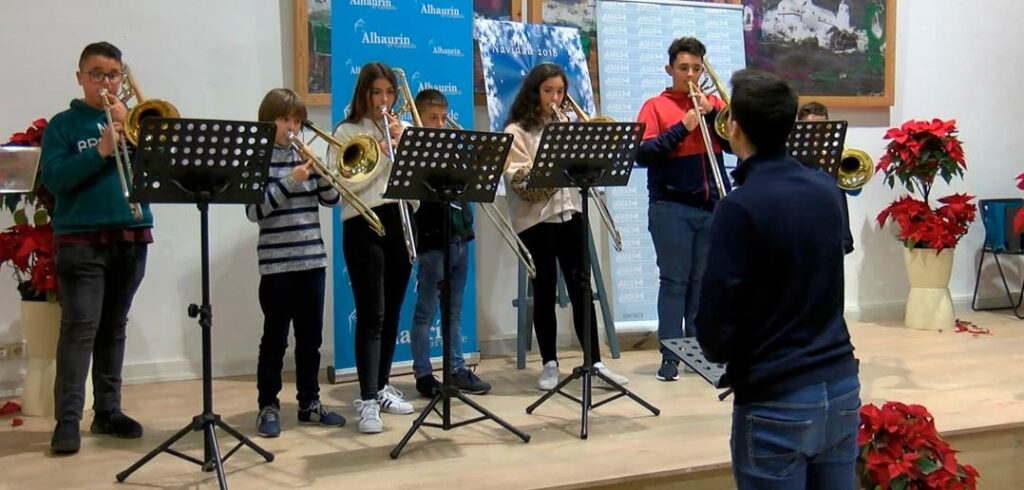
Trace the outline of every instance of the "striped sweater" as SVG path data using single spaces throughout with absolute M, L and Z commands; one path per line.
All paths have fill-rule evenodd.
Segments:
M 340 197 L 337 191 L 323 178 L 315 174 L 301 184 L 290 177 L 291 170 L 302 161 L 292 149 L 275 146 L 273 152 L 263 204 L 245 206 L 248 220 L 259 224 L 260 230 L 257 248 L 260 274 L 270 274 L 323 268 L 327 266 L 327 255 L 321 232 L 318 205 L 333 207 L 339 205 Z

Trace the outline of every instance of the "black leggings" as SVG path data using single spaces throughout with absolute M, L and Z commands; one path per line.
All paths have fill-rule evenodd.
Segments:
M 573 307 L 573 321 L 578 340 L 583 344 L 583 308 L 590 308 L 590 329 L 592 362 L 600 362 L 600 345 L 597 330 L 596 312 L 592 301 L 585 305 L 584 294 L 591 284 L 583 279 L 583 261 L 580 252 L 580 240 L 583 226 L 581 214 L 575 213 L 569 221 L 561 223 L 539 223 L 518 234 L 533 257 L 537 272 L 534 282 L 534 300 L 533 322 L 543 363 L 557 359 L 556 340 L 557 336 L 556 305 L 556 260 L 562 271 L 569 297 Z
M 361 400 L 374 400 L 378 392 L 388 384 L 396 341 L 400 313 L 412 269 L 404 243 L 398 205 L 393 203 L 372 208 L 385 226 L 385 237 L 379 237 L 362 217 L 356 216 L 343 222 L 343 251 L 352 287 L 356 313 L 356 325 L 354 342 L 356 365 L 360 388 Z

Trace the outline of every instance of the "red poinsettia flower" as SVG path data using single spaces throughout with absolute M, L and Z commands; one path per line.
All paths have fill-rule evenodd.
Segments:
M 861 407 L 861 424 L 858 435 L 860 449 L 861 479 L 865 487 L 886 489 L 894 488 L 941 489 L 960 488 L 975 490 L 978 471 L 970 465 L 960 465 L 956 459 L 956 453 L 937 433 L 932 415 L 923 406 L 896 402 L 887 402 L 881 407 L 870 404 Z
M 44 130 L 47 124 L 47 120 L 41 118 L 32 122 L 30 127 L 25 132 L 15 133 L 11 135 L 8 145 L 17 146 L 31 146 L 36 147 L 41 146 L 42 136 Z
M 901 197 L 880 212 L 876 219 L 881 227 L 889 220 L 894 221 L 899 228 L 899 239 L 910 248 L 931 248 L 940 251 L 945 248 L 955 247 L 961 237 L 967 233 L 969 224 L 975 219 L 977 209 L 975 204 L 969 202 L 975 197 L 965 194 L 956 194 L 938 199 L 944 205 L 935 211 L 925 202 L 906 196 Z

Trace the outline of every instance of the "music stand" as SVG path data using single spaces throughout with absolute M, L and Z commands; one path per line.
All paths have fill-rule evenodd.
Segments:
M 718 396 L 720 401 L 729 396 L 732 392 L 726 373 L 726 368 L 725 364 L 708 361 L 695 337 L 681 337 L 683 338 L 667 339 L 660 342 L 665 347 L 682 362 L 693 370 L 715 388 L 727 388 Z
M 276 131 L 273 123 L 190 119 L 147 118 L 143 120 L 133 171 L 132 201 L 172 203 L 196 203 L 200 213 L 202 288 L 202 305 L 189 304 L 187 312 L 192 319 L 198 317 L 202 336 L 203 390 L 203 412 L 193 418 L 191 422 L 127 469 L 115 475 L 119 483 L 160 453 L 165 452 L 198 465 L 205 471 L 216 471 L 220 489 L 228 488 L 222 464 L 244 445 L 261 455 L 268 462 L 273 461 L 274 455 L 260 447 L 222 420 L 212 407 L 211 344 L 212 313 L 209 280 L 209 204 L 255 204 L 263 202 L 266 182 Z M 174 443 L 192 431 L 202 431 L 204 435 L 204 459 L 200 460 L 171 448 Z M 214 426 L 234 436 L 240 442 L 221 459 Z
M 446 211 L 454 201 L 473 202 L 493 202 L 498 182 L 514 136 L 507 134 L 418 127 L 406 129 L 397 150 L 384 197 L 391 199 L 412 199 L 442 203 Z M 451 375 L 450 324 L 451 288 L 450 217 L 442 220 L 442 235 L 444 239 L 444 276 L 439 286 L 440 292 L 442 335 L 442 385 L 401 440 L 390 453 L 391 459 L 397 459 L 412 435 L 423 426 L 439 428 L 445 431 L 484 420 L 491 419 L 526 442 L 532 437 L 490 412 L 463 394 L 452 384 Z M 453 423 L 451 419 L 451 398 L 456 398 L 480 413 L 479 417 Z M 440 416 L 441 423 L 426 422 L 426 418 L 432 411 Z M 443 410 L 436 410 L 439 402 Z
M 835 179 L 837 178 L 844 148 L 845 137 L 848 126 L 848 121 L 797 121 L 787 140 L 787 147 L 792 157 L 809 167 L 823 170 Z
M 527 188 L 579 188 L 582 204 L 582 231 L 578 239 L 583 263 L 579 277 L 565 279 L 578 281 L 583 290 L 583 364 L 573 369 L 572 373 L 527 408 L 526 413 L 531 413 L 554 394 L 560 394 L 581 405 L 581 439 L 588 439 L 588 411 L 626 395 L 658 416 L 659 410 L 597 370 L 593 368 L 591 324 L 592 297 L 590 256 L 588 247 L 589 229 L 589 191 L 594 186 L 623 186 L 628 183 L 636 153 L 639 149 L 645 125 L 641 123 L 576 123 L 553 123 L 546 126 L 537 150 Z M 597 375 L 619 393 L 592 404 L 591 377 Z M 562 388 L 576 379 L 582 379 L 582 400 L 564 392 Z

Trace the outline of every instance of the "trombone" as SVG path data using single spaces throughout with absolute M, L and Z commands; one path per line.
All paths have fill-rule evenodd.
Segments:
M 551 108 L 559 120 L 566 122 L 569 120 L 566 111 L 570 110 L 575 113 L 578 121 L 583 123 L 594 122 L 615 122 L 612 117 L 604 115 L 590 116 L 579 105 L 567 92 L 563 98 L 562 107 L 552 104 Z M 606 205 L 595 188 L 591 187 L 589 190 L 589 197 L 593 199 L 595 203 L 601 219 L 609 233 L 612 240 L 614 249 L 618 252 L 622 252 L 622 241 L 621 236 Z
M 410 91 L 404 72 L 401 68 L 392 68 L 399 86 L 400 94 L 404 100 L 398 107 L 398 113 L 409 110 L 414 126 L 422 126 L 421 120 Z M 415 238 L 408 206 L 405 200 L 399 200 L 399 212 L 405 245 L 410 262 L 415 262 L 417 258 Z M 379 109 L 383 130 L 388 149 L 390 161 L 394 164 L 395 153 L 389 129 L 387 106 L 381 105 Z
M 531 279 L 535 278 L 536 274 L 536 267 L 531 254 L 528 249 L 515 232 L 511 224 L 508 220 L 495 205 L 493 202 L 483 202 L 478 204 L 485 214 L 490 220 L 506 243 L 516 256 L 518 260 L 523 266 Z M 446 119 L 446 124 L 450 129 L 463 130 L 462 127 L 449 116 Z
M 135 221 L 139 221 L 143 218 L 140 203 L 130 201 L 130 192 L 133 182 L 132 170 L 129 152 L 126 141 L 126 137 L 115 132 L 113 133 L 114 143 L 113 155 L 115 159 L 115 164 L 118 174 L 121 193 L 124 198 Z M 104 88 L 99 89 L 99 96 L 103 103 L 107 127 L 112 129 L 114 123 L 111 110 L 111 104 L 108 99 L 109 92 Z M 100 127 L 101 134 L 105 128 Z
M 289 131 L 288 138 L 291 148 L 305 159 L 310 161 L 316 173 L 324 177 L 346 202 L 354 208 L 369 224 L 374 231 L 380 236 L 385 236 L 385 229 L 382 222 L 374 211 L 345 186 L 339 176 L 312 153 L 308 151 L 298 135 Z M 309 121 L 304 121 L 303 126 L 309 128 L 315 135 L 336 148 L 341 148 L 345 146 Z
M 698 124 L 708 159 L 712 172 L 718 194 L 720 199 L 726 196 L 726 192 L 722 175 L 718 165 L 718 161 L 715 156 L 709 131 L 706 121 L 702 114 L 698 114 Z M 696 111 L 699 107 L 699 95 L 700 91 L 694 83 L 689 81 L 689 96 Z M 717 131 L 717 117 L 716 119 L 716 133 Z M 724 110 L 719 113 L 720 116 Z

